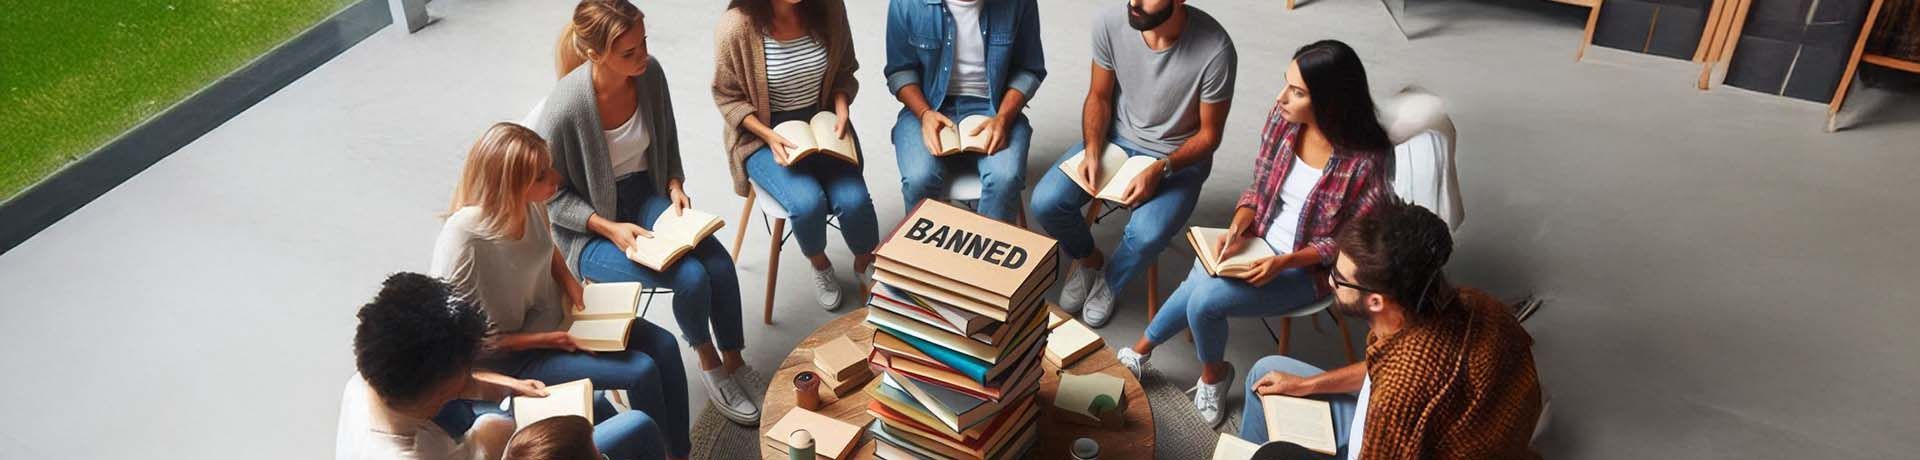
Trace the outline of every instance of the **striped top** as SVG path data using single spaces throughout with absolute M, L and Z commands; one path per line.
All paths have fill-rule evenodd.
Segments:
M 827 49 L 810 35 L 791 40 L 781 41 L 762 35 L 770 110 L 776 112 L 814 108 L 818 106 L 822 83 L 828 63 Z

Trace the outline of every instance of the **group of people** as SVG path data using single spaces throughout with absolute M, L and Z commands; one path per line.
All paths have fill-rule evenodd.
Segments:
M 470 148 L 427 274 L 396 273 L 361 311 L 353 348 L 370 415 L 342 458 L 686 458 L 689 454 L 689 380 L 682 370 L 681 346 L 693 350 L 710 408 L 744 426 L 761 422 L 760 402 L 739 383 L 745 339 L 737 274 L 725 247 L 711 236 L 663 271 L 636 264 L 625 253 L 662 216 L 691 208 L 666 74 L 648 52 L 645 14 L 626 0 L 581 0 L 556 45 L 558 82 L 522 124 L 495 123 Z M 1525 331 L 1483 292 L 1452 288 L 1441 271 L 1452 249 L 1448 228 L 1431 211 L 1399 201 L 1387 187 L 1392 143 L 1379 123 L 1359 56 L 1341 41 L 1325 40 L 1298 49 L 1260 134 L 1252 184 L 1239 196 L 1227 236 L 1209 243 L 1224 253 L 1263 243 L 1281 255 L 1261 261 L 1247 279 L 1215 278 L 1197 264 L 1135 343 L 1117 350 L 1119 362 L 1141 375 L 1155 347 L 1191 329 L 1203 373 L 1194 388 L 1194 410 L 1217 426 L 1235 369 L 1224 359 L 1228 318 L 1283 315 L 1332 296 L 1337 313 L 1369 320 L 1367 360 L 1326 373 L 1286 357 L 1268 357 L 1249 370 L 1243 438 L 1265 440 L 1258 394 L 1308 396 L 1334 399 L 1343 456 L 1375 458 L 1506 458 L 1532 455 L 1526 441 L 1541 401 Z M 1081 143 L 1065 150 L 1034 186 L 1031 204 L 1021 200 L 1032 131 L 1023 111 L 1046 77 L 1037 0 L 891 0 L 885 26 L 887 90 L 903 104 L 890 135 L 906 207 L 939 196 L 956 174 L 977 174 L 982 184 L 979 214 L 1014 223 L 1030 208 L 1035 221 L 1075 262 L 1059 293 L 1058 306 L 1096 328 L 1111 320 L 1119 293 L 1184 230 L 1214 163 L 1233 97 L 1238 54 L 1223 25 L 1183 0 L 1132 0 L 1095 14 L 1091 82 L 1083 105 Z M 859 143 L 848 110 L 858 89 L 853 36 L 842 0 L 730 0 L 717 28 L 712 96 L 722 118 L 725 157 L 735 194 L 763 193 L 791 213 L 794 237 L 812 266 L 817 303 L 832 311 L 844 302 L 842 280 L 825 254 L 830 218 L 853 253 L 852 281 L 865 282 L 880 228 L 860 162 L 818 154 L 792 160 L 798 145 L 772 127 L 831 113 L 833 135 Z M 635 320 L 624 352 L 586 352 L 561 329 L 570 312 L 582 307 L 583 282 L 637 282 L 670 290 L 680 338 L 646 320 Z M 1153 162 L 1125 188 L 1131 216 L 1111 257 L 1098 247 L 1083 209 L 1096 199 L 1077 183 L 1098 183 L 1101 161 L 1085 161 L 1072 172 L 1058 166 L 1076 153 L 1110 146 Z M 495 402 L 509 395 L 543 395 L 545 384 L 583 379 L 609 391 L 597 398 L 592 419 L 548 420 L 516 433 Z M 940 132 L 954 128 L 987 140 L 985 152 L 941 156 Z M 956 122 L 975 115 L 987 120 L 967 128 Z

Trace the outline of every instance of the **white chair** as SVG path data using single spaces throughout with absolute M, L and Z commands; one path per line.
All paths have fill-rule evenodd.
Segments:
M 342 393 L 337 425 L 335 455 L 336 459 L 347 459 L 353 446 L 360 445 L 359 438 L 369 432 L 370 416 L 367 395 L 368 390 L 359 374 L 355 373 L 347 380 Z
M 948 181 L 945 195 L 946 199 L 967 207 L 977 212 L 979 201 L 983 195 L 983 184 L 978 172 L 958 172 Z M 1027 213 L 1025 207 L 1025 201 L 1021 200 L 1022 204 L 1017 211 L 1017 225 L 1025 228 L 1027 221 Z
M 768 231 L 771 238 L 768 261 L 763 319 L 763 324 L 772 325 L 771 316 L 775 300 L 780 257 L 783 245 L 793 234 L 785 228 L 791 213 L 770 196 L 767 200 L 759 200 L 761 214 L 764 222 L 771 222 L 771 227 Z M 758 196 L 766 194 L 758 183 L 750 180 L 750 190 L 742 209 L 739 226 L 733 246 L 733 259 L 738 262 L 744 237 Z M 829 215 L 826 220 L 829 227 L 837 229 L 836 217 Z
M 1455 128 L 1439 97 L 1419 86 L 1410 86 L 1383 101 L 1378 108 L 1381 122 L 1391 141 L 1395 143 L 1393 168 L 1389 172 L 1394 193 L 1406 201 L 1431 209 L 1447 223 L 1450 231 L 1457 231 L 1465 217 L 1454 164 Z M 1279 354 L 1284 355 L 1288 353 L 1292 318 L 1308 318 L 1328 309 L 1334 300 L 1329 296 L 1302 310 L 1281 317 L 1280 329 L 1277 333 L 1267 324 L 1270 333 L 1276 341 Z M 1340 330 L 1349 362 L 1357 361 L 1348 330 L 1341 316 L 1328 312 Z

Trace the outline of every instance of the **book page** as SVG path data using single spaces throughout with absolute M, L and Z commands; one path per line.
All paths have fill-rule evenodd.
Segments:
M 1212 460 L 1252 460 L 1257 451 L 1259 446 L 1230 434 L 1222 433 L 1218 437 Z
M 623 319 L 611 319 L 581 320 L 575 321 L 568 327 L 568 334 L 578 342 L 582 347 L 591 351 L 615 352 L 624 350 L 629 327 L 634 319 L 630 317 Z
M 1234 273 L 1248 268 L 1262 260 L 1276 255 L 1273 250 L 1262 241 L 1256 239 L 1249 241 L 1237 252 L 1224 258 L 1214 252 L 1216 242 L 1220 236 L 1228 233 L 1228 228 L 1190 227 L 1195 252 L 1209 267 L 1218 272 L 1216 276 Z
M 510 403 L 513 409 L 517 432 L 536 422 L 549 418 L 563 416 L 580 416 L 592 421 L 593 386 L 586 378 L 556 385 L 550 385 L 545 388 L 549 395 L 545 397 L 514 396 Z
M 1107 164 L 1102 164 L 1103 169 L 1102 174 L 1105 178 L 1100 193 L 1096 196 L 1102 199 L 1131 206 L 1136 203 L 1129 203 L 1124 201 L 1127 189 L 1135 181 L 1138 176 L 1158 159 L 1150 156 L 1136 156 L 1125 159 L 1120 166 L 1110 175 L 1106 174 Z
M 982 131 L 980 135 L 968 135 L 992 118 L 982 115 L 973 115 L 964 118 L 958 122 L 958 129 L 959 145 L 962 150 L 973 153 L 992 153 L 987 150 L 989 141 L 987 133 Z
M 785 138 L 798 147 L 787 150 L 789 156 L 786 160 L 778 163 L 788 165 L 803 158 L 819 147 L 819 143 L 815 140 L 812 127 L 805 121 L 794 120 L 781 123 L 773 127 L 773 131 Z
M 584 310 L 572 313 L 572 317 L 577 320 L 634 318 L 637 314 L 637 306 L 643 286 L 636 282 L 620 282 L 618 283 L 591 283 L 583 287 L 583 296 Z
M 854 164 L 859 164 L 858 150 L 851 133 L 844 137 L 836 137 L 834 133 L 838 119 L 836 114 L 830 111 L 822 111 L 815 114 L 811 120 L 811 128 L 812 134 L 820 149 L 832 154 L 836 157 Z
M 654 239 L 671 245 L 691 247 L 697 245 L 699 241 L 718 229 L 725 224 L 717 216 L 693 209 L 686 209 L 678 216 L 670 208 L 658 218 L 651 229 Z
M 946 156 L 961 153 L 963 147 L 959 131 L 952 126 L 947 126 L 937 131 L 937 140 L 936 151 L 932 153 L 936 156 Z
M 626 256 L 634 262 L 656 271 L 662 271 L 681 253 L 689 247 L 685 245 L 672 243 L 660 238 L 637 237 L 627 250 Z
M 1270 442 L 1281 441 L 1296 444 L 1313 451 L 1331 455 L 1337 452 L 1337 447 L 1329 403 L 1325 401 L 1279 395 L 1262 395 L 1261 399 L 1264 409 Z
M 1116 145 L 1109 143 L 1104 148 L 1101 154 L 1101 161 L 1100 176 L 1096 183 L 1087 183 L 1081 179 L 1079 171 L 1085 158 L 1085 150 L 1072 153 L 1070 157 L 1062 162 L 1059 168 L 1064 172 L 1089 195 L 1098 195 L 1103 185 L 1108 184 L 1125 163 L 1127 159 L 1126 153 Z

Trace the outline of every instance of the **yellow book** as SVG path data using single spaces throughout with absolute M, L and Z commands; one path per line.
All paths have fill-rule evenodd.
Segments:
M 1253 266 L 1263 260 L 1277 255 L 1265 242 L 1257 239 L 1246 242 L 1238 252 L 1224 257 L 1216 253 L 1218 237 L 1227 233 L 1228 229 L 1195 226 L 1188 229 L 1188 241 L 1193 248 L 1200 264 L 1212 276 L 1244 279 Z
M 936 156 L 941 157 L 965 153 L 986 154 L 989 140 L 984 132 L 980 135 L 971 135 L 973 131 L 992 119 L 990 117 L 975 114 L 964 118 L 958 121 L 956 126 L 943 127 L 938 133 L 939 141 L 938 150 L 932 153 Z
M 1330 404 L 1326 401 L 1280 395 L 1261 395 L 1269 442 L 1285 442 L 1295 444 L 1312 451 L 1328 455 L 1335 455 L 1338 449 Z
M 788 149 L 785 159 L 776 157 L 777 162 L 783 166 L 790 165 L 816 153 L 823 153 L 840 160 L 857 165 L 860 163 L 858 150 L 851 133 L 844 137 L 835 136 L 837 115 L 830 111 L 820 111 L 807 121 L 794 120 L 781 123 L 773 127 L 773 131 L 799 147 Z
M 724 226 L 724 221 L 712 214 L 690 209 L 677 213 L 670 209 L 661 215 L 650 229 L 652 237 L 638 237 L 626 252 L 627 257 L 633 261 L 656 271 L 663 271 L 691 251 L 703 240 Z
M 623 282 L 619 283 L 594 283 L 586 285 L 583 290 L 584 310 L 570 313 L 569 321 L 566 327 L 568 333 L 582 348 L 592 351 L 621 351 L 626 349 L 626 341 L 631 323 L 638 314 L 638 306 L 643 287 L 640 283 Z
M 1125 206 L 1131 207 L 1137 204 L 1125 201 L 1126 190 L 1132 183 L 1146 168 L 1159 159 L 1151 156 L 1129 156 L 1126 152 L 1116 145 L 1109 143 L 1102 149 L 1099 159 L 1099 176 L 1096 183 L 1087 183 L 1080 175 L 1080 169 L 1087 153 L 1084 149 L 1074 153 L 1066 160 L 1061 162 L 1059 169 L 1091 196 Z

